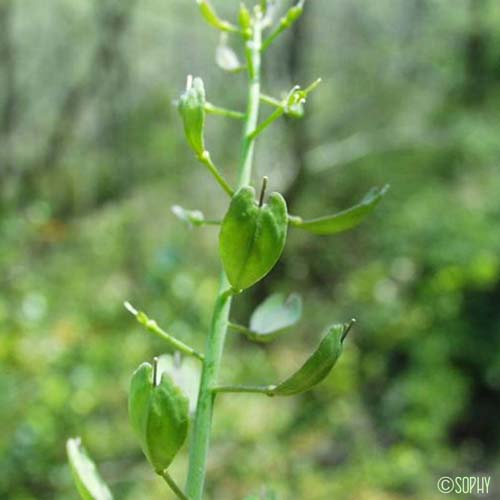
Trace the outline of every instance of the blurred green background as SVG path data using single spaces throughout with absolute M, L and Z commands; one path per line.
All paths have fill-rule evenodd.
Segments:
M 331 322 L 359 319 L 338 366 L 324 383 L 301 397 L 271 399 L 257 395 L 222 395 L 217 402 L 206 498 L 235 500 L 269 487 L 284 499 L 392 500 L 441 498 L 434 485 L 440 476 L 484 472 L 500 487 L 500 59 L 500 2 L 494 0 L 316 0 L 308 2 L 304 18 L 269 50 L 264 66 L 264 92 L 278 96 L 296 83 L 305 85 L 321 75 L 323 83 L 308 100 L 305 119 L 277 121 L 258 144 L 254 180 L 267 173 L 271 189 L 283 191 L 293 212 L 310 218 L 351 206 L 371 187 L 391 183 L 391 190 L 369 221 L 353 231 L 334 237 L 319 237 L 292 230 L 281 262 L 265 280 L 235 300 L 232 318 L 244 323 L 255 306 L 272 291 L 301 292 L 305 315 L 293 332 L 263 348 L 235 335 L 228 338 L 221 379 L 227 382 L 272 382 L 294 369 L 315 345 L 322 329 Z M 193 0 L 4 0 L 0 1 L 0 497 L 14 500 L 77 499 L 65 460 L 64 442 L 68 436 L 80 435 L 119 499 L 170 498 L 166 487 L 150 470 L 129 427 L 126 405 L 129 376 L 139 363 L 165 351 L 163 344 L 143 331 L 121 305 L 128 299 L 182 339 L 202 350 L 219 275 L 216 228 L 187 229 L 169 210 L 173 204 L 200 209 L 209 217 L 221 217 L 227 201 L 186 147 L 180 120 L 172 103 L 182 91 L 187 73 L 203 76 L 211 103 L 242 110 L 245 102 L 245 76 L 224 73 L 213 64 L 218 34 L 201 20 Z M 223 118 L 209 117 L 207 144 L 226 176 L 233 182 L 239 146 L 239 126 Z M 235 19 L 239 1 L 214 1 L 221 13 Z M 172 467 L 181 482 L 186 470 L 185 448 Z

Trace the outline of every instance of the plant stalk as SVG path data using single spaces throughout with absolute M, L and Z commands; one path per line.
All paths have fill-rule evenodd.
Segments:
M 238 393 L 258 393 L 265 394 L 269 396 L 273 396 L 273 392 L 276 388 L 276 385 L 227 385 L 223 386 L 217 386 L 213 388 L 213 392 Z
M 186 489 L 188 500 L 201 500 L 203 495 L 206 467 L 210 438 L 215 393 L 211 390 L 216 384 L 226 336 L 232 297 L 228 280 L 223 271 L 220 280 L 218 297 L 215 303 L 210 330 L 207 338 L 205 356 L 199 390 L 198 400 L 191 439 L 189 458 L 189 466 Z M 259 17 L 254 23 L 252 39 L 246 42 L 246 54 L 249 77 L 248 99 L 237 179 L 237 189 L 250 183 L 254 150 L 254 138 L 252 134 L 257 126 L 260 97 L 260 58 L 262 22 Z
M 182 491 L 170 475 L 167 470 L 165 470 L 160 474 L 162 478 L 163 477 L 165 481 L 171 489 L 180 500 L 188 500 L 188 496 L 187 498 Z

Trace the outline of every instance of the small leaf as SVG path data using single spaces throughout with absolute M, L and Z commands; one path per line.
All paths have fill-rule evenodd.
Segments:
M 160 473 L 168 467 L 186 439 L 188 427 L 188 400 L 167 374 L 163 373 L 160 378 L 160 382 L 156 386 L 153 367 L 148 363 L 143 363 L 133 374 L 131 382 L 129 398 L 129 415 L 132 426 L 138 437 L 143 451 L 157 473 Z
M 205 220 L 202 212 L 198 210 L 189 210 L 182 207 L 178 205 L 173 205 L 171 208 L 173 214 L 177 216 L 181 220 L 187 223 L 192 226 L 202 226 Z
M 205 105 L 205 92 L 203 82 L 200 78 L 193 78 L 190 75 L 187 80 L 186 89 L 179 99 L 178 108 L 183 120 L 185 133 L 188 142 L 197 155 L 202 155 L 205 149 L 204 141 Z
M 388 184 L 381 189 L 374 188 L 368 192 L 359 204 L 335 214 L 305 221 L 300 218 L 290 217 L 290 223 L 295 227 L 306 230 L 314 234 L 323 235 L 335 234 L 353 228 L 362 222 L 374 209 L 389 189 Z
M 287 298 L 282 293 L 277 293 L 270 296 L 255 309 L 250 319 L 250 323 L 249 327 L 252 335 L 252 339 L 257 341 L 266 342 L 273 339 L 284 330 L 294 324 L 300 319 L 302 311 L 302 304 L 301 297 L 297 294 L 292 294 Z
M 217 65 L 222 69 L 229 72 L 235 72 L 240 71 L 243 67 L 240 62 L 237 55 L 234 51 L 227 43 L 227 35 L 223 33 L 220 38 L 220 41 L 216 49 L 215 58 Z
M 109 489 L 101 477 L 96 467 L 95 463 L 91 460 L 81 442 L 80 438 L 69 438 L 66 444 L 66 450 L 73 478 L 80 496 L 84 500 L 112 500 L 113 497 Z
M 353 322 L 344 324 L 337 324 L 330 327 L 322 340 L 312 355 L 307 360 L 300 369 L 284 381 L 274 387 L 267 393 L 270 395 L 280 395 L 285 396 L 292 395 L 307 391 L 320 382 L 328 375 L 342 353 L 342 347 L 343 341 Z
M 264 277 L 274 266 L 282 253 L 286 239 L 288 217 L 286 203 L 283 197 L 278 193 L 272 193 L 269 197 L 268 203 L 260 206 L 255 202 L 255 190 L 250 187 L 242 187 L 233 197 L 229 208 L 222 223 L 219 242 L 221 257 L 224 269 L 233 288 L 237 290 L 246 289 Z

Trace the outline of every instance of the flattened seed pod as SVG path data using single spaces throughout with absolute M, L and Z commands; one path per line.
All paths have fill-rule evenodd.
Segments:
M 274 266 L 281 255 L 285 244 L 287 231 L 288 219 L 286 202 L 281 194 L 275 192 L 270 195 L 267 204 L 258 205 L 255 199 L 255 190 L 251 187 L 242 187 L 233 197 L 229 208 L 222 223 L 219 242 L 221 258 L 225 271 L 233 288 L 237 290 L 246 289 L 264 277 Z
M 186 439 L 188 427 L 188 400 L 167 374 L 163 374 L 159 383 L 155 386 L 153 365 L 144 362 L 133 374 L 130 387 L 129 402 L 129 415 L 132 426 L 138 437 L 144 453 L 156 471 L 160 473 L 168 467 Z

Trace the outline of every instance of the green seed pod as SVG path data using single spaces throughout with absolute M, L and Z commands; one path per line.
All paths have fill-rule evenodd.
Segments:
M 344 324 L 337 324 L 330 327 L 322 340 L 314 352 L 306 361 L 300 369 L 284 381 L 271 389 L 268 394 L 285 396 L 298 394 L 307 391 L 320 382 L 327 376 L 339 358 L 342 352 L 343 342 L 354 321 Z
M 372 213 L 375 208 L 388 191 L 390 185 L 385 185 L 382 189 L 372 188 L 358 204 L 350 208 L 334 214 L 308 220 L 304 220 L 299 217 L 291 217 L 290 222 L 292 226 L 299 228 L 318 235 L 329 235 L 339 233 L 355 227 L 364 221 L 365 218 Z
M 219 239 L 221 259 L 224 269 L 233 288 L 237 290 L 246 289 L 264 277 L 274 266 L 282 253 L 286 239 L 288 220 L 286 203 L 283 197 L 278 193 L 271 193 L 267 204 L 256 203 L 254 189 L 250 187 L 243 187 L 233 196 L 230 206 L 223 220 Z
M 143 451 L 157 473 L 162 473 L 170 464 L 186 439 L 188 427 L 188 400 L 167 374 L 163 373 L 159 385 L 155 384 L 156 373 L 151 364 L 143 363 L 133 374 L 130 387 L 129 402 L 129 415 L 132 426 L 138 437 Z
M 183 120 L 185 133 L 187 140 L 194 151 L 199 156 L 205 151 L 204 140 L 205 104 L 205 92 L 203 82 L 200 78 L 194 78 L 194 81 L 190 75 L 187 80 L 187 84 L 185 92 L 181 95 L 178 106 L 179 111 Z

